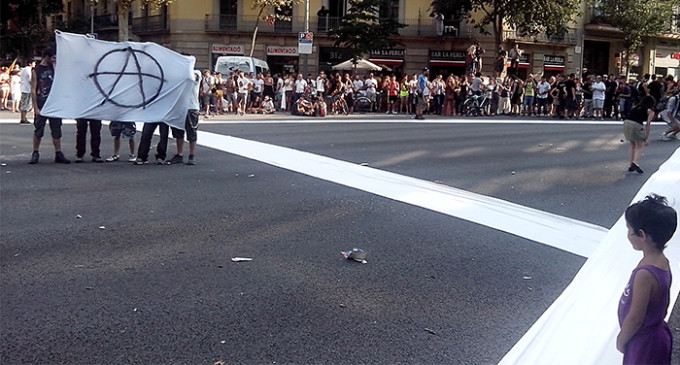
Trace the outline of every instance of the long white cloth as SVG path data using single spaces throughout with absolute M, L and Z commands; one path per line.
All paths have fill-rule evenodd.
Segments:
M 620 364 L 623 356 L 616 349 L 616 337 L 619 331 L 617 312 L 619 300 L 633 270 L 642 257 L 640 252 L 634 251 L 627 239 L 627 229 L 623 215 L 615 224 L 567 288 L 501 361 L 501 365 L 520 364 L 526 365 L 537 364 L 566 365 L 579 364 Z M 680 149 L 678 149 L 642 187 L 631 203 L 641 200 L 650 193 L 656 193 L 667 197 L 671 206 L 680 211 Z M 671 269 L 677 278 L 680 271 L 680 232 L 676 232 L 668 244 L 665 253 L 671 264 Z M 672 282 L 669 315 L 680 291 L 680 279 Z
M 154 43 L 123 42 L 119 43 L 92 39 L 82 35 L 61 32 L 56 35 L 57 49 L 57 60 L 53 85 L 46 103 L 41 111 L 41 115 L 73 119 L 78 118 L 124 121 L 162 122 L 183 130 L 187 111 L 195 104 L 193 93 L 194 79 L 193 72 L 195 58 L 191 56 L 184 56 Z

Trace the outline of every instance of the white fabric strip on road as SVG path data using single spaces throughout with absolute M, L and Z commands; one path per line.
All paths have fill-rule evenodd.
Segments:
M 227 152 L 307 175 L 361 190 L 477 223 L 582 256 L 588 257 L 607 233 L 607 229 L 591 224 L 522 206 L 498 199 L 477 194 L 435 183 L 404 176 L 372 168 L 288 148 L 238 138 L 199 131 L 199 143 L 204 146 Z
M 531 364 L 571 365 L 576 364 L 621 364 L 622 356 L 616 349 L 616 337 L 619 331 L 617 314 L 618 302 L 633 270 L 642 257 L 641 252 L 634 251 L 627 238 L 627 229 L 623 215 L 614 225 L 596 250 L 590 257 L 567 288 L 501 361 L 500 365 Z M 667 197 L 670 203 L 676 210 L 680 210 L 680 147 L 642 187 L 631 203 L 641 200 L 650 193 L 656 193 Z M 671 286 L 671 300 L 668 318 L 680 291 L 680 280 L 677 280 L 680 266 L 680 232 L 676 232 L 665 251 L 676 277 Z

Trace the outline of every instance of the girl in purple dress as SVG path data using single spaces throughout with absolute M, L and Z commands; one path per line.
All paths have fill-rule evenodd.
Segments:
M 669 262 L 663 252 L 666 244 L 674 234 L 677 224 L 677 212 L 667 205 L 666 198 L 652 194 L 627 208 L 625 215 L 628 231 L 628 238 L 634 250 L 643 251 L 643 257 L 633 272 L 620 300 L 618 314 L 621 330 L 617 337 L 617 349 L 624 353 L 623 364 L 671 364 L 672 335 L 668 325 L 664 320 L 669 305 L 671 276 Z

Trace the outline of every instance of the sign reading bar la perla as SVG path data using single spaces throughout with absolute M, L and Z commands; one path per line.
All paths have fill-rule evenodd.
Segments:
M 465 60 L 466 55 L 464 51 L 455 51 L 435 50 L 429 50 L 430 60 Z
M 243 45 L 213 44 L 211 48 L 212 53 L 224 54 L 237 55 L 245 55 L 245 46 Z
M 381 50 L 372 50 L 370 53 L 370 57 L 373 58 L 382 58 L 403 59 L 405 56 L 405 49 L 383 49 Z

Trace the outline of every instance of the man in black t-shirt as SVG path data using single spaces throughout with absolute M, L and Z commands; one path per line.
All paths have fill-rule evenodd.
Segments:
M 566 117 L 570 118 L 574 117 L 574 112 L 578 109 L 578 105 L 575 94 L 576 90 L 575 74 L 571 73 L 568 78 L 565 82 L 566 104 L 565 118 Z
M 72 161 L 66 159 L 61 150 L 61 139 L 62 133 L 61 128 L 62 122 L 62 118 L 44 117 L 40 113 L 50 93 L 54 77 L 54 65 L 56 62 L 56 54 L 52 49 L 48 48 L 43 51 L 42 60 L 33 70 L 31 82 L 31 90 L 35 120 L 34 119 L 33 152 L 29 164 L 37 164 L 39 160 L 39 149 L 48 119 L 51 132 L 52 140 L 55 150 L 55 163 L 62 163 L 67 164 Z

